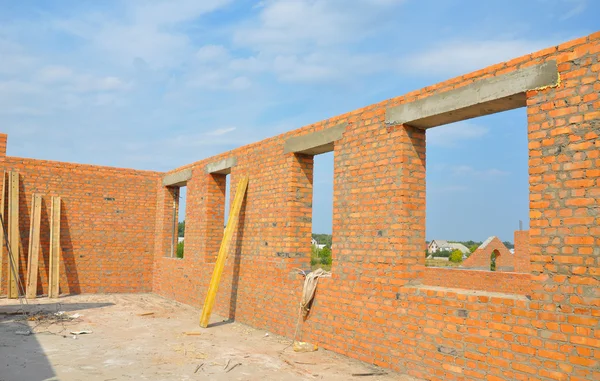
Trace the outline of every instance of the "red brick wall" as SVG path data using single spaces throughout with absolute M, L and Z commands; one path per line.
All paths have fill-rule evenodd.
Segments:
M 529 231 L 515 231 L 514 236 L 514 245 L 515 267 L 516 271 L 526 273 L 530 272 L 529 235 Z
M 151 291 L 153 253 L 154 249 L 154 217 L 156 213 L 156 185 L 161 174 L 153 172 L 7 157 L 0 170 L 20 172 L 20 233 L 22 250 L 20 254 L 20 272 L 25 275 L 29 234 L 32 193 L 43 194 L 41 233 L 41 248 L 39 266 L 38 294 L 47 294 L 50 202 L 52 196 L 62 196 L 61 217 L 61 244 L 62 252 L 60 272 L 60 293 L 143 292 Z M 6 295 L 6 282 L 7 254 L 4 248 L 4 271 L 0 287 L 0 294 Z
M 484 247 L 481 246 L 470 255 L 460 266 L 464 268 L 470 268 L 484 270 L 490 270 L 491 260 L 492 253 L 496 253 L 496 271 L 523 272 L 515 269 L 514 253 L 513 255 L 509 251 L 499 238 L 495 237 Z
M 431 380 L 598 379 L 600 355 L 598 260 L 600 241 L 598 228 L 599 180 L 598 112 L 600 32 L 590 36 L 537 52 L 259 142 L 186 166 L 194 169 L 188 190 L 187 223 L 197 226 L 195 235 L 186 234 L 186 257 L 182 260 L 166 259 L 158 249 L 155 254 L 154 292 L 200 307 L 213 269 L 207 261 L 214 253 L 206 211 L 213 208 L 210 185 L 215 180 L 204 172 L 205 164 L 235 156 L 239 162 L 232 169 L 232 190 L 241 175 L 250 174 L 250 182 L 234 246 L 230 252 L 217 300 L 217 312 L 260 328 L 289 336 L 293 335 L 302 280 L 293 269 L 308 267 L 311 224 L 312 158 L 283 152 L 284 140 L 346 122 L 347 130 L 335 144 L 333 248 L 333 278 L 321 280 L 311 315 L 302 326 L 302 338 L 343 354 Z M 527 92 L 530 160 L 531 236 L 531 274 L 490 273 L 474 276 L 475 283 L 461 277 L 475 271 L 424 269 L 423 249 L 425 237 L 425 132 L 406 126 L 385 126 L 386 108 L 549 60 L 557 60 L 561 79 L 559 87 Z M 157 243 L 167 231 L 159 229 Z M 490 292 L 503 292 L 489 296 L 481 293 Z
M 507 293 L 523 295 L 527 295 L 531 293 L 530 283 L 531 281 L 531 275 L 508 272 L 495 272 L 476 270 L 470 270 L 455 268 L 426 268 L 421 279 L 423 285 L 453 288 L 460 288 L 470 290 L 486 290 L 492 292 Z

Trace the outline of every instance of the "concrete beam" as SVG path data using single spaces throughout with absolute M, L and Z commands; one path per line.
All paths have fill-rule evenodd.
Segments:
M 192 169 L 186 169 L 181 171 L 167 175 L 163 179 L 163 186 L 185 186 L 188 180 L 190 180 L 192 176 Z
M 213 163 L 207 164 L 205 168 L 206 173 L 217 174 L 228 174 L 231 172 L 231 168 L 237 164 L 237 157 L 230 157 Z
M 486 78 L 456 89 L 434 95 L 412 102 L 386 109 L 386 125 L 397 125 L 404 124 L 420 128 L 428 128 L 526 106 L 526 91 L 551 86 L 558 86 L 559 78 L 556 61 L 550 61 L 545 63 L 529 67 L 495 77 Z
M 334 142 L 340 139 L 345 131 L 347 126 L 347 122 L 344 122 L 327 129 L 312 133 L 296 137 L 291 137 L 285 141 L 284 149 L 284 153 L 288 153 L 292 152 L 297 153 L 314 155 L 323 153 L 333 151 L 334 147 Z

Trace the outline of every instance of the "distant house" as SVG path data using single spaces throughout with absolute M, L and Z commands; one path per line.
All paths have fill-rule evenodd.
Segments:
M 317 246 L 316 247 L 320 250 L 322 249 L 327 245 L 323 244 L 319 244 L 316 240 L 315 238 L 311 238 L 311 245 Z
M 427 248 L 430 253 L 436 253 L 442 251 L 453 251 L 457 249 L 461 251 L 464 255 L 470 252 L 470 251 L 467 247 L 462 244 L 449 242 L 445 240 L 432 240 Z
M 491 236 L 482 243 L 468 258 L 464 260 L 461 266 L 465 268 L 484 270 L 490 270 L 491 268 L 492 256 L 495 263 L 496 269 L 495 271 L 514 271 L 515 264 L 514 259 L 514 255 L 510 252 L 499 238 L 495 236 Z

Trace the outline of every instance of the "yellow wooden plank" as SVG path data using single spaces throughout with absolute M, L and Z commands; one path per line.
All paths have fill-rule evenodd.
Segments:
M 5 205 L 6 183 L 6 172 L 2 171 L 1 187 L 0 204 L 0 213 L 2 221 L 5 226 L 7 222 L 5 218 Z M 5 243 L 5 235 L 4 226 L 0 225 L 0 284 L 2 284 L 4 277 L 3 278 L 4 273 L 3 268 L 5 248 L 4 249 Z
M 58 298 L 59 294 L 59 280 L 60 246 L 60 232 L 61 210 L 61 198 L 56 196 L 52 197 L 51 206 L 50 237 L 49 269 L 49 287 L 48 294 L 49 298 Z
M 9 240 L 12 256 L 12 260 L 8 267 L 8 298 L 19 298 L 19 293 L 18 280 L 20 276 L 19 274 L 20 250 L 19 217 L 19 172 L 9 172 L 9 195 L 8 216 Z
M 244 176 L 238 184 L 232 208 L 230 212 L 217 258 L 207 294 L 205 300 L 200 320 L 200 326 L 204 328 L 208 326 L 209 321 L 214 305 L 219 284 L 224 268 L 232 237 L 237 225 L 242 204 L 246 191 L 248 183 L 248 176 Z
M 39 261 L 40 241 L 41 206 L 42 200 L 41 195 L 35 194 L 32 196 L 31 217 L 28 255 L 26 289 L 26 296 L 28 299 L 32 299 L 36 298 L 37 293 Z

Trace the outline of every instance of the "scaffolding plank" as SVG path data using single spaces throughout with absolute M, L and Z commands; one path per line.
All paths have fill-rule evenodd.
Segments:
M 9 172 L 9 194 L 8 217 L 9 241 L 12 257 L 9 255 L 8 276 L 8 298 L 19 298 L 19 276 L 20 248 L 19 219 L 19 172 Z
M 49 269 L 49 287 L 48 294 L 49 298 L 58 298 L 59 294 L 59 283 L 60 243 L 60 232 L 61 210 L 61 198 L 57 196 L 53 196 L 51 202 L 50 240 Z
M 35 194 L 32 197 L 30 231 L 29 240 L 28 255 L 26 289 L 26 298 L 33 299 L 37 296 L 38 275 L 39 263 L 40 239 L 41 208 L 42 200 L 41 195 Z
M 228 219 L 221 244 L 208 290 L 203 307 L 199 325 L 205 329 L 208 325 L 209 321 L 215 301 L 218 288 L 222 275 L 233 234 L 238 225 L 239 215 L 248 184 L 248 176 L 244 176 L 238 183 L 234 200 Z

